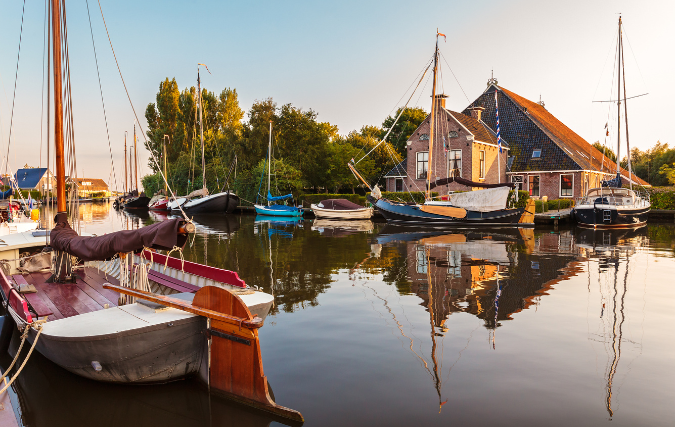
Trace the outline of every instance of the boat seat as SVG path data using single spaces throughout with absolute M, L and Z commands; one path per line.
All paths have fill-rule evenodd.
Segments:
M 158 284 L 175 290 L 181 293 L 189 292 L 193 293 L 199 290 L 200 287 L 158 272 L 158 271 L 150 269 L 148 272 L 148 279 Z
M 38 318 L 48 316 L 53 314 L 53 312 L 42 300 L 40 296 L 36 293 L 21 293 L 21 294 L 26 300 L 37 316 Z M 27 288 L 31 287 L 26 280 L 22 275 L 13 275 L 12 278 L 16 284 L 20 293 L 21 288 Z

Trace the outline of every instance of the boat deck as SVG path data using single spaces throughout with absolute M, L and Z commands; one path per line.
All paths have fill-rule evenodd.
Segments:
M 104 273 L 90 267 L 76 270 L 77 276 L 76 283 L 59 284 L 46 282 L 52 273 L 46 272 L 39 272 L 27 274 L 13 275 L 7 278 L 18 286 L 25 283 L 31 284 L 37 289 L 38 293 L 27 293 L 23 295 L 40 318 L 40 313 L 51 312 L 48 319 L 53 320 L 61 319 L 104 309 L 106 305 L 110 307 L 116 307 L 119 294 L 111 290 L 102 288 L 104 283 L 119 285 L 118 280 L 111 276 L 106 277 Z

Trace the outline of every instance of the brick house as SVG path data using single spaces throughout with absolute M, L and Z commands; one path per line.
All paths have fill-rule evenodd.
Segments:
M 497 137 L 494 131 L 480 119 L 484 108 L 479 106 L 472 108 L 469 114 L 458 113 L 445 108 L 445 95 L 436 95 L 435 126 L 432 160 L 433 164 L 431 181 L 452 176 L 458 176 L 475 182 L 490 183 L 506 182 L 506 174 L 509 146 L 502 137 L 502 154 L 498 153 Z M 425 191 L 429 169 L 429 146 L 431 113 L 429 114 L 408 139 L 406 148 L 407 158 L 397 165 L 384 176 L 387 191 Z M 441 195 L 455 191 L 466 191 L 470 189 L 456 182 L 433 189 Z M 496 164 L 500 157 L 500 167 Z
M 601 186 L 601 181 L 615 176 L 616 164 L 607 158 L 598 150 L 566 126 L 545 109 L 544 104 L 530 101 L 500 86 L 493 79 L 488 87 L 462 114 L 471 115 L 477 107 L 485 108 L 481 121 L 492 129 L 496 129 L 495 107 L 495 90 L 498 94 L 501 136 L 510 143 L 509 171 L 507 173 L 511 182 L 517 183 L 520 189 L 529 191 L 531 196 L 537 198 L 545 196 L 550 199 L 569 198 L 574 199 L 584 196 L 588 189 Z M 633 183 L 644 186 L 650 184 L 632 174 Z M 629 174 L 621 168 L 622 177 L 627 183 Z

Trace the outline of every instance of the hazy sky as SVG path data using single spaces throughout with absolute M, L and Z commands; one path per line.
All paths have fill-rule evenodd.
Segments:
M 218 93 L 225 87 L 237 88 L 241 107 L 247 111 L 255 100 L 271 97 L 280 105 L 288 103 L 317 111 L 321 120 L 337 125 L 341 134 L 369 125 L 379 125 L 394 109 L 432 53 L 436 28 L 447 35 L 447 42 L 441 41 L 441 51 L 470 101 L 482 94 L 492 69 L 501 86 L 536 102 L 540 95 L 551 113 L 588 141 L 603 140 L 609 105 L 591 102 L 610 98 L 618 13 L 623 15 L 627 40 L 625 48 L 628 95 L 650 94 L 628 102 L 631 145 L 645 150 L 657 141 L 675 143 L 672 121 L 675 33 L 670 22 L 675 14 L 675 1 L 543 0 L 480 1 L 258 1 L 254 2 L 146 0 L 101 0 L 103 10 L 118 59 L 142 126 L 146 129 L 144 114 L 147 104 L 154 101 L 161 79 L 176 77 L 180 89 L 196 84 L 196 63 L 206 63 L 213 74 L 201 74 L 204 87 Z M 67 0 L 68 29 L 79 174 L 109 180 L 111 166 L 85 0 Z M 27 0 L 9 160 L 12 168 L 40 164 L 41 113 L 44 19 L 44 1 Z M 122 175 L 124 130 L 133 133 L 133 116 L 116 69 L 96 1 L 89 3 L 117 176 Z M 0 5 L 0 153 L 4 160 L 7 147 L 22 7 L 21 0 L 4 0 Z M 443 84 L 450 109 L 461 111 L 469 102 L 443 61 Z M 424 94 L 411 103 L 429 109 L 429 84 Z M 147 151 L 141 149 L 143 172 L 147 172 Z

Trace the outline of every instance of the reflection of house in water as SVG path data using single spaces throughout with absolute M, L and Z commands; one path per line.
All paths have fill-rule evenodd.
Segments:
M 495 328 L 499 320 L 510 319 L 512 315 L 535 304 L 542 295 L 546 295 L 556 283 L 578 273 L 580 266 L 575 262 L 578 257 L 571 232 L 549 233 L 534 236 L 532 230 L 523 230 L 521 235 L 517 230 L 514 234 L 455 233 L 417 238 L 405 241 L 408 276 L 412 284 L 410 289 L 423 300 L 422 305 L 428 308 L 429 301 L 433 301 L 434 325 L 442 328 L 448 316 L 457 312 L 470 313 L 484 320 L 487 328 Z M 433 294 L 430 299 L 429 291 L 431 287 Z

